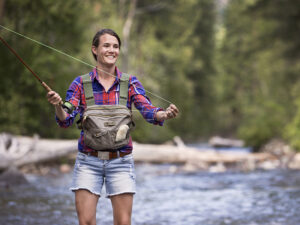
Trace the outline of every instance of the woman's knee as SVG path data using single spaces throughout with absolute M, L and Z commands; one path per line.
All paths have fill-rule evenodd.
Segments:
M 79 218 L 79 225 L 96 225 L 96 218 L 92 219 L 84 218 Z
M 77 212 L 79 223 L 81 225 L 96 225 L 96 208 L 99 196 L 97 196 L 86 190 L 79 190 L 75 192 L 76 212 L 77 210 Z
M 117 221 L 114 221 L 114 225 L 130 225 L 131 223 L 131 218 L 121 218 L 117 219 Z

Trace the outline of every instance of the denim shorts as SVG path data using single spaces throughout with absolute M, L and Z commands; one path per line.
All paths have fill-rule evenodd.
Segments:
M 107 197 L 120 194 L 129 193 L 135 194 L 136 190 L 135 174 L 134 167 L 134 163 L 132 154 L 126 155 L 125 156 L 109 160 L 102 160 L 96 157 L 86 155 L 80 152 L 78 152 L 74 168 L 72 183 L 70 190 L 75 191 L 80 189 L 84 189 L 89 191 L 97 195 L 101 196 L 103 184 L 105 184 L 106 196 Z

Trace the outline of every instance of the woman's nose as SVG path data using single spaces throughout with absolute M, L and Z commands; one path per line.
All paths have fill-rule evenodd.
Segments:
M 113 52 L 114 50 L 113 46 L 110 46 L 108 49 L 109 52 Z

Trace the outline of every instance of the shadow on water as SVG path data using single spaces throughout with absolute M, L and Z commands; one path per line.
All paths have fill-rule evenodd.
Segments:
M 134 201 L 132 224 L 141 225 L 219 225 L 291 225 L 300 224 L 300 216 L 298 212 L 300 205 L 300 171 L 288 171 L 284 170 L 268 171 L 259 171 L 248 173 L 233 172 L 229 173 L 212 173 L 202 172 L 190 174 L 171 174 L 172 165 L 155 165 L 141 164 L 136 166 L 137 178 L 137 192 Z M 59 225 L 68 224 L 77 224 L 77 220 L 73 195 L 68 189 L 72 175 L 68 174 L 40 176 L 27 174 L 26 177 L 30 184 L 11 187 L 0 187 L 0 224 L 55 224 Z M 112 224 L 112 210 L 108 199 L 101 198 L 97 209 L 97 224 Z

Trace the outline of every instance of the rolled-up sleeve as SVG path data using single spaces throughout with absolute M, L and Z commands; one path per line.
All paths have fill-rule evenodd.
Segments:
M 72 114 L 68 114 L 67 112 L 67 116 L 65 120 L 63 121 L 61 121 L 55 114 L 55 118 L 58 125 L 63 128 L 66 128 L 72 125 L 76 116 L 78 112 L 75 109 Z
M 163 111 L 163 109 L 158 107 L 153 106 L 150 100 L 146 95 L 144 87 L 142 85 L 135 76 L 131 76 L 130 78 L 129 91 L 129 95 L 131 100 L 139 111 L 146 121 L 155 125 L 159 125 L 162 126 L 164 122 L 165 121 L 158 121 L 155 116 L 158 111 Z
M 60 127 L 66 128 L 72 125 L 74 121 L 76 116 L 80 111 L 80 106 L 79 108 L 80 103 L 82 88 L 82 84 L 81 77 L 77 77 L 71 84 L 67 92 L 65 100 L 66 101 L 70 102 L 74 107 L 74 109 L 72 113 L 71 114 L 67 113 L 67 116 L 65 120 L 63 121 L 61 121 L 55 114 L 55 118 L 57 123 Z

